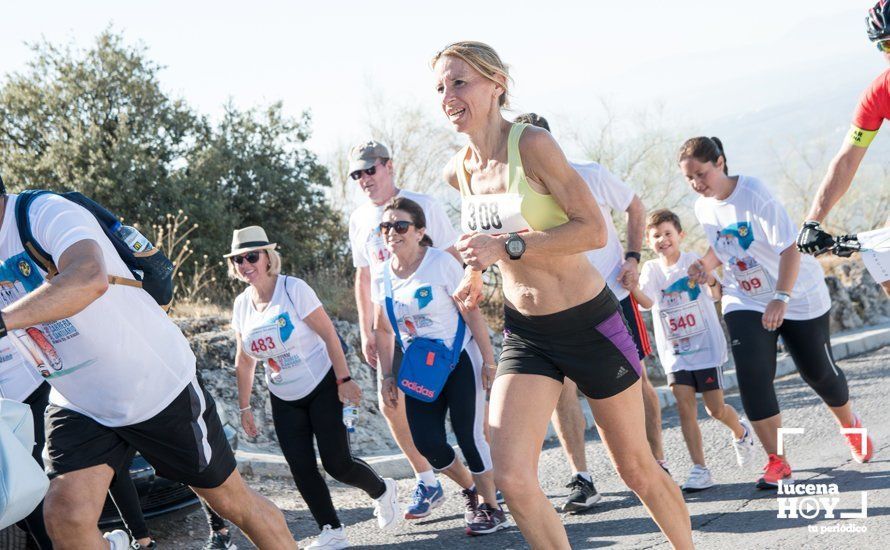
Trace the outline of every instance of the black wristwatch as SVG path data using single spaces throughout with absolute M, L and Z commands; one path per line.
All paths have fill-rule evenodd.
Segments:
M 516 233 L 509 233 L 509 237 L 505 242 L 505 248 L 508 255 L 511 260 L 517 260 L 521 258 L 526 249 L 526 242 Z
M 639 252 L 629 251 L 627 252 L 626 252 L 624 256 L 626 261 L 627 260 L 631 258 L 636 259 L 639 264 L 641 261 L 641 255 Z

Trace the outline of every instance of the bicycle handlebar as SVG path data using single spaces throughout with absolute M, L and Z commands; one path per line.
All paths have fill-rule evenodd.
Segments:
M 843 235 L 834 237 L 835 244 L 825 252 L 830 252 L 839 257 L 850 257 L 855 252 L 860 251 L 861 247 L 856 234 L 849 235 Z

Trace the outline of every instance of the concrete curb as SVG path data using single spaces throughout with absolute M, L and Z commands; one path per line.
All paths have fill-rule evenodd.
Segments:
M 890 344 L 890 323 L 887 323 L 832 335 L 832 349 L 835 360 L 839 360 L 869 352 Z M 291 474 L 283 456 L 246 449 L 240 449 L 235 452 L 239 471 L 244 475 L 266 476 L 290 478 Z M 402 478 L 413 477 L 414 474 L 404 454 L 396 454 L 361 457 L 383 477 Z M 776 377 L 791 374 L 796 370 L 792 360 L 786 353 L 778 357 Z M 675 404 L 674 396 L 667 386 L 655 387 L 662 410 Z M 734 369 L 725 368 L 724 373 L 725 389 L 733 389 L 737 387 L 737 377 Z M 593 426 L 593 418 L 589 407 L 582 397 L 582 410 L 588 425 Z M 551 425 L 548 429 L 547 439 L 551 439 L 556 436 Z M 731 357 L 727 367 L 733 366 Z

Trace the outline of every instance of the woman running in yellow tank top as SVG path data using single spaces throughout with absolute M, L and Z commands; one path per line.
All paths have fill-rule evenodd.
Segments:
M 463 309 L 476 307 L 481 294 L 481 271 L 497 262 L 504 278 L 506 335 L 491 396 L 490 422 L 496 485 L 501 489 L 524 537 L 533 548 L 570 549 L 567 533 L 537 482 L 538 461 L 550 416 L 556 405 L 565 376 L 573 380 L 588 398 L 599 432 L 622 479 L 638 496 L 675 548 L 692 548 L 690 518 L 679 489 L 655 461 L 646 440 L 638 356 L 617 300 L 582 252 L 604 246 L 607 236 L 600 210 L 586 185 L 570 166 L 557 143 L 546 130 L 509 123 L 499 111 L 506 103 L 509 74 L 494 49 L 478 42 L 458 42 L 438 52 L 431 62 L 443 111 L 457 131 L 468 136 L 469 144 L 444 169 L 447 182 L 462 193 L 462 236 L 456 246 L 468 268 L 455 297 Z

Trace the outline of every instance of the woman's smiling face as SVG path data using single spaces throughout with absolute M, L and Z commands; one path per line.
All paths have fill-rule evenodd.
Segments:
M 481 74 L 460 58 L 446 55 L 437 60 L 434 70 L 436 89 L 440 97 L 442 111 L 452 124 L 456 131 L 464 133 L 475 123 L 486 120 L 491 110 L 498 108 L 498 98 L 506 90 Z

